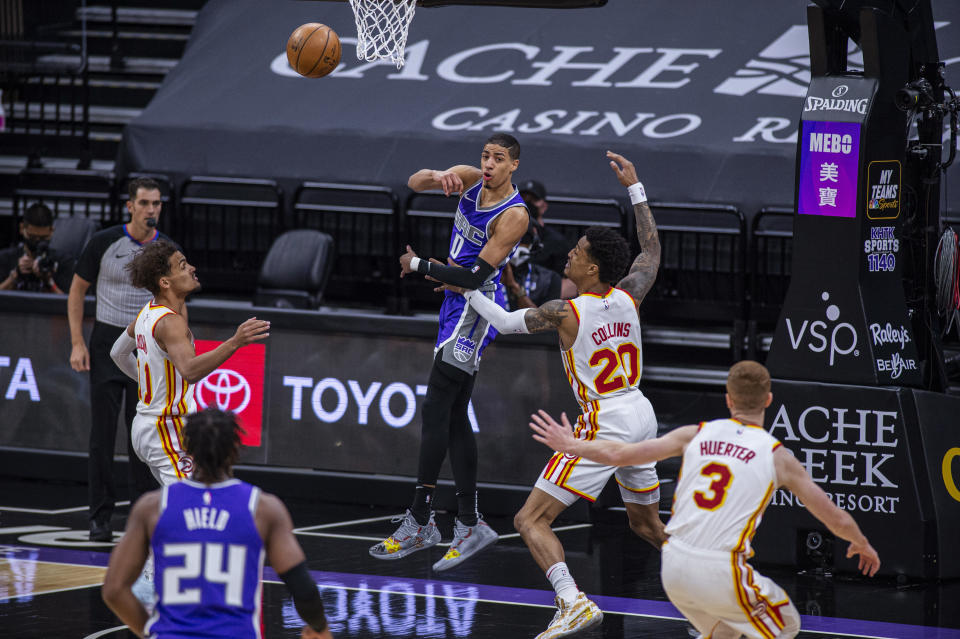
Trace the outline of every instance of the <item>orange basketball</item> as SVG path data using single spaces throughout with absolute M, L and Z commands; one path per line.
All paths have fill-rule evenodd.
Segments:
M 337 67 L 341 58 L 341 45 L 340 40 L 336 32 L 328 26 L 318 23 L 307 23 L 295 29 L 288 40 L 286 50 L 288 62 L 293 69 L 299 74 L 306 77 L 317 78 L 327 75 Z

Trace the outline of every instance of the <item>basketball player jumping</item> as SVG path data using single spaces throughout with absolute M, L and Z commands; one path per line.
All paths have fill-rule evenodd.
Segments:
M 772 402 L 770 375 L 761 364 L 744 360 L 730 368 L 726 386 L 726 402 L 731 417 L 677 428 L 662 437 L 640 443 L 593 441 L 572 435 L 565 414 L 560 425 L 544 411 L 532 416 L 534 438 L 556 451 L 615 466 L 644 464 L 682 455 L 682 468 L 675 494 L 672 516 L 665 530 L 670 539 L 663 545 L 661 578 L 669 599 L 705 637 L 731 639 L 743 636 L 753 639 L 792 639 L 800 630 L 800 615 L 783 588 L 754 570 L 746 561 L 752 556 L 751 541 L 776 487 L 786 487 L 835 535 L 851 543 L 845 556 L 859 555 L 858 568 L 863 574 L 873 576 L 880 567 L 880 559 L 849 513 L 836 506 L 789 451 L 763 429 L 765 408 Z
M 395 533 L 368 551 L 377 559 L 397 559 L 440 542 L 432 510 L 433 493 L 448 447 L 457 491 L 458 511 L 450 550 L 432 566 L 437 571 L 454 567 L 499 538 L 477 513 L 477 445 L 468 417 L 468 406 L 483 349 L 496 337 L 496 331 L 467 304 L 462 296 L 446 291 L 439 318 L 439 331 L 423 409 L 417 486 L 412 504 Z M 459 266 L 449 266 L 418 258 L 411 248 L 400 259 L 402 276 L 418 272 L 442 282 L 484 291 L 494 305 L 505 305 L 504 289 L 499 283 L 501 271 L 529 226 L 529 214 L 511 178 L 519 163 L 519 141 L 507 134 L 495 134 L 488 139 L 482 150 L 480 168 L 460 164 L 444 171 L 424 169 L 411 176 L 408 183 L 414 191 L 442 188 L 445 194 L 460 193 L 448 257 Z
M 627 241 L 613 229 L 591 226 L 570 252 L 564 275 L 577 286 L 578 296 L 572 300 L 553 300 L 537 308 L 506 312 L 476 290 L 464 293 L 470 304 L 501 333 L 531 333 L 558 330 L 565 370 L 582 410 L 575 435 L 583 440 L 604 439 L 632 442 L 656 438 L 657 422 L 651 404 L 637 387 L 642 365 L 639 317 L 639 307 L 656 278 L 660 260 L 660 247 L 655 223 L 633 165 L 620 155 L 607 151 L 610 164 L 621 184 L 626 187 L 633 203 L 641 252 L 630 267 L 629 274 L 614 287 L 630 263 Z M 537 639 L 551 639 L 580 631 L 602 621 L 602 611 L 579 590 L 565 562 L 563 548 L 550 523 L 581 496 L 593 503 L 612 474 L 616 476 L 632 530 L 658 548 L 665 538 L 658 510 L 660 495 L 658 478 L 652 462 L 620 469 L 558 452 L 550 459 L 515 520 L 515 526 L 556 591 L 557 612 L 547 629 Z
M 261 635 L 261 584 L 264 556 L 287 586 L 299 615 L 309 624 L 301 630 L 301 639 L 331 639 L 320 595 L 307 570 L 305 555 L 294 537 L 291 517 L 281 500 L 231 476 L 240 451 L 240 429 L 233 414 L 212 409 L 189 415 L 184 431 L 186 450 L 195 463 L 194 477 L 145 494 L 132 508 L 125 533 L 111 555 L 102 591 L 103 600 L 138 637 L 197 637 L 233 639 L 259 639 Z M 151 616 L 130 590 L 146 560 L 150 550 L 155 558 L 158 602 Z
M 111 356 L 121 370 L 139 383 L 139 401 L 131 432 L 135 452 L 148 465 L 159 484 L 166 485 L 190 476 L 192 461 L 182 452 L 182 418 L 197 410 L 191 386 L 219 367 L 240 347 L 269 337 L 269 322 L 251 318 L 239 326 L 235 335 L 210 352 L 197 356 L 186 318 L 186 297 L 201 288 L 194 269 L 175 246 L 164 240 L 147 244 L 127 266 L 134 287 L 148 289 L 155 297 L 143 307 L 134 321 L 120 334 L 111 351 Z

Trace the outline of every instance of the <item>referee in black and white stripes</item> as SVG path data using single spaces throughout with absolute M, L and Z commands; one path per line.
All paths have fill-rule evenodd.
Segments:
M 125 396 L 124 422 L 128 433 L 128 451 L 130 471 L 131 504 L 144 492 L 157 487 L 149 470 L 129 445 L 129 431 L 138 403 L 137 384 L 120 371 L 110 357 L 110 350 L 119 333 L 127 327 L 153 295 L 146 290 L 133 287 L 125 267 L 143 244 L 169 238 L 155 229 L 162 205 L 159 185 L 153 179 L 139 178 L 130 181 L 126 205 L 130 215 L 130 222 L 101 230 L 90 239 L 79 258 L 69 292 L 68 315 L 72 346 L 70 365 L 77 372 L 90 370 L 91 425 L 88 462 L 90 539 L 96 541 L 112 541 L 111 519 L 116 499 L 113 463 L 117 426 L 121 403 Z M 95 282 L 96 316 L 88 347 L 84 342 L 83 329 L 84 295 Z

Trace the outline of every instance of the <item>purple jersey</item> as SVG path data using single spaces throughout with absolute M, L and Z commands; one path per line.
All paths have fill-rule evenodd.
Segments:
M 439 328 L 435 351 L 443 350 L 443 361 L 472 374 L 476 371 L 484 348 L 494 339 L 497 333 L 466 301 L 462 295 L 445 291 L 444 301 L 439 314 Z M 451 237 L 449 255 L 458 265 L 469 268 L 473 265 L 489 238 L 489 230 L 492 223 L 503 211 L 516 206 L 526 207 L 515 186 L 511 195 L 487 208 L 478 206 L 483 184 L 482 180 L 464 191 L 459 201 Z M 500 276 L 510 254 L 499 264 L 492 265 L 495 270 L 480 289 L 504 308 L 506 304 L 503 288 L 500 284 Z
M 263 542 L 257 530 L 254 517 L 260 492 L 258 488 L 236 479 L 208 486 L 188 479 L 163 487 L 161 512 L 151 539 L 155 570 L 154 583 L 158 598 L 156 610 L 145 628 L 147 637 L 162 639 L 201 638 L 260 639 L 261 580 L 264 557 Z

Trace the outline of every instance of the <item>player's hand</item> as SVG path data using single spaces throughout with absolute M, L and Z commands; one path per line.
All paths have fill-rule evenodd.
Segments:
M 406 252 L 399 258 L 401 269 L 401 278 L 408 274 L 415 272 L 411 268 L 410 264 L 413 258 L 417 256 L 410 245 L 406 245 Z
M 851 558 L 855 555 L 859 555 L 858 568 L 862 574 L 873 577 L 878 570 L 881 564 L 879 557 L 876 551 L 864 537 L 862 542 L 852 542 L 848 548 L 846 555 L 847 558 Z
M 239 326 L 233 338 L 236 343 L 238 348 L 252 343 L 265 340 L 269 336 L 270 322 L 258 319 L 254 317 L 247 320 Z
M 572 428 L 565 412 L 561 413 L 562 424 L 557 423 L 545 410 L 541 409 L 531 416 L 530 428 L 534 431 L 533 438 L 537 441 L 544 444 L 553 450 L 566 453 L 570 451 L 571 446 L 575 444 L 576 440 L 573 436 Z
M 608 150 L 606 153 L 607 158 L 610 159 L 610 165 L 622 185 L 628 187 L 639 182 L 633 163 L 628 160 L 624 157 L 618 154 Z
M 17 269 L 21 275 L 28 275 L 36 271 L 35 260 L 26 253 L 18 258 Z
M 438 182 L 445 195 L 448 196 L 454 193 L 458 193 L 462 192 L 464 186 L 462 180 L 455 172 L 449 171 L 434 171 L 434 181 Z
M 89 361 L 89 355 L 88 350 L 85 344 L 81 342 L 72 346 L 70 358 L 70 363 L 72 370 L 80 372 L 90 370 Z
M 322 632 L 318 632 L 309 626 L 305 626 L 301 633 L 301 639 L 333 639 L 333 635 L 329 629 L 329 627 Z

